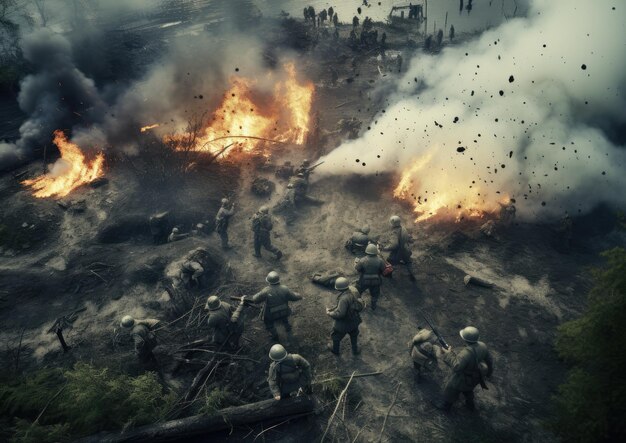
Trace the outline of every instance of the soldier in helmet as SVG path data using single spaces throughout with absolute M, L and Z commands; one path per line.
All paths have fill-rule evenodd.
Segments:
M 360 312 L 364 309 L 364 304 L 361 299 L 354 294 L 350 288 L 348 280 L 344 277 L 338 277 L 335 282 L 335 288 L 339 293 L 337 297 L 336 305 L 332 308 L 327 308 L 326 312 L 334 321 L 331 337 L 332 343 L 327 344 L 329 351 L 336 355 L 340 355 L 340 343 L 347 333 L 350 337 L 352 352 L 353 355 L 358 355 L 360 351 L 358 344 L 359 326 L 361 322 Z
M 173 242 L 181 240 L 190 236 L 190 234 L 188 233 L 180 233 L 180 229 L 178 227 L 174 227 L 168 237 L 168 242 Z
M 347 240 L 345 246 L 348 250 L 354 254 L 362 256 L 365 252 L 366 247 L 372 240 L 369 235 L 370 231 L 370 226 L 365 225 L 353 233 L 351 238 Z
M 406 229 L 402 224 L 400 217 L 395 215 L 390 218 L 389 222 L 392 228 L 393 241 L 382 250 L 390 252 L 387 260 L 391 265 L 405 264 L 411 278 L 414 279 L 411 267 L 412 259 L 411 261 L 412 252 L 410 249 L 410 244 L 414 241 Z
M 244 319 L 242 313 L 245 300 L 245 295 L 241 300 L 240 304 L 235 308 L 228 303 L 220 301 L 218 297 L 214 295 L 208 298 L 205 308 L 209 310 L 208 323 L 209 329 L 213 331 L 212 340 L 214 344 L 223 345 L 226 341 L 233 348 L 239 347 L 239 341 L 244 329 Z
M 275 344 L 270 349 L 269 356 L 272 361 L 269 368 L 268 375 L 268 383 L 275 400 L 287 399 L 297 392 L 301 389 L 307 394 L 312 394 L 312 377 L 310 365 L 308 361 L 298 354 L 289 354 L 283 346 L 279 344 Z
M 120 326 L 129 332 L 134 342 L 135 350 L 137 357 L 142 364 L 149 367 L 155 367 L 158 363 L 152 351 L 157 345 L 156 337 L 153 331 L 155 327 L 159 324 L 159 320 L 153 319 L 135 319 L 129 315 L 125 315 L 121 320 Z
M 304 159 L 300 165 L 296 170 L 296 174 L 301 173 L 303 174 L 305 179 L 308 180 L 310 171 L 309 169 L 311 163 L 309 159 Z
M 289 318 L 291 311 L 288 302 L 302 300 L 301 296 L 294 292 L 284 285 L 280 284 L 280 277 L 277 272 L 271 271 L 266 278 L 268 285 L 252 297 L 252 302 L 256 303 L 265 302 L 264 313 L 264 321 L 267 329 L 271 334 L 274 341 L 279 339 L 274 323 L 278 322 L 283 324 L 287 333 L 291 333 L 292 328 L 289 322 Z
M 227 231 L 230 219 L 234 213 L 234 202 L 232 205 L 226 197 L 221 200 L 221 206 L 216 216 L 215 221 L 215 229 L 221 239 L 221 245 L 223 249 L 229 249 L 230 247 L 228 242 L 229 240 Z
M 270 217 L 268 206 L 262 206 L 252 218 L 252 227 L 254 235 L 254 257 L 261 257 L 261 247 L 275 254 L 277 261 L 281 258 L 283 254 L 279 249 L 272 245 L 271 240 L 271 232 L 273 228 L 272 218 Z
M 386 263 L 379 255 L 378 247 L 374 244 L 368 244 L 365 250 L 366 256 L 355 260 L 355 268 L 359 274 L 359 279 L 357 283 L 357 289 L 360 295 L 368 289 L 371 296 L 371 302 L 372 310 L 376 309 L 379 296 L 380 296 L 380 287 L 382 283 L 382 276 L 385 269 Z
M 198 248 L 191 253 L 183 262 L 181 265 L 180 277 L 186 287 L 190 288 L 195 287 L 201 288 L 201 279 L 205 271 L 203 263 L 207 253 L 204 249 Z
M 409 351 L 415 368 L 417 372 L 417 382 L 420 382 L 423 371 L 431 372 L 437 365 L 437 357 L 440 347 L 437 343 L 437 337 L 432 331 L 418 326 L 418 332 L 409 343 Z
M 486 386 L 484 379 L 491 376 L 493 369 L 493 359 L 485 343 L 479 341 L 479 333 L 478 329 L 472 326 L 468 326 L 459 332 L 465 343 L 465 347 L 457 354 L 453 352 L 451 347 L 447 350 L 442 348 L 444 362 L 451 367 L 453 372 L 444 389 L 444 397 L 442 403 L 438 406 L 445 411 L 449 411 L 454 403 L 458 398 L 460 394 L 464 394 L 466 405 L 470 410 L 475 410 L 474 397 L 474 389 L 479 383 L 485 390 Z

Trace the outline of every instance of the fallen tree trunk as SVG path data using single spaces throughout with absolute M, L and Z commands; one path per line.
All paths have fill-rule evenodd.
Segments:
M 277 401 L 272 399 L 240 406 L 223 409 L 211 415 L 198 415 L 156 424 L 143 426 L 122 434 L 116 433 L 101 433 L 80 439 L 75 443 L 133 443 L 149 441 L 154 442 L 163 442 L 189 438 L 227 429 L 238 426 L 276 418 L 286 418 L 314 411 L 314 401 L 311 397 L 302 396 Z

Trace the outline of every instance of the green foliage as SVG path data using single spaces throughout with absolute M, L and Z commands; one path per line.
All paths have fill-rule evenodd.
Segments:
M 22 442 L 38 441 L 43 442 L 52 442 L 105 430 L 119 429 L 131 425 L 139 425 L 153 422 L 162 417 L 175 401 L 174 394 L 165 394 L 154 373 L 148 373 L 135 377 L 112 373 L 108 368 L 96 368 L 88 364 L 78 363 L 73 369 L 63 372 L 57 369 L 45 369 L 27 375 L 16 382 L 0 386 L 0 415 L 15 416 L 12 440 Z M 45 409 L 39 421 L 34 424 L 35 419 Z
M 626 355 L 623 351 L 626 347 L 626 249 L 615 248 L 602 254 L 608 261 L 605 267 L 594 271 L 595 285 L 589 295 L 589 304 L 584 314 L 578 319 L 564 323 L 559 329 L 555 346 L 560 356 L 573 365 L 564 384 L 560 385 L 558 394 L 555 398 L 556 416 L 549 426 L 566 441 L 595 442 L 626 440 Z
M 204 404 L 198 412 L 201 414 L 210 414 L 212 413 L 229 405 L 229 397 L 227 393 L 224 389 L 220 388 L 216 388 L 206 395 Z

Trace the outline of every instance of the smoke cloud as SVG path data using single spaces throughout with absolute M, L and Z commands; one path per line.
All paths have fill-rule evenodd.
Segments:
M 626 83 L 626 49 L 620 34 L 626 19 L 626 8 L 606 2 L 572 2 L 565 0 L 534 0 L 527 17 L 511 20 L 471 41 L 446 48 L 438 55 L 419 54 L 411 60 L 408 71 L 393 85 L 388 107 L 379 113 L 361 138 L 344 143 L 324 158 L 325 164 L 318 170 L 320 174 L 373 174 L 381 172 L 406 172 L 408 187 L 405 197 L 415 201 L 417 211 L 425 200 L 438 201 L 449 208 L 494 207 L 507 196 L 517 200 L 519 214 L 528 219 L 588 211 L 601 202 L 623 207 L 626 202 L 626 153 L 624 149 L 626 114 L 624 87 Z

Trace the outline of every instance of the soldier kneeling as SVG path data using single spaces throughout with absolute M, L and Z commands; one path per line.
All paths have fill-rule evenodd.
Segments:
M 418 332 L 409 343 L 409 349 L 413 364 L 417 372 L 417 382 L 420 383 L 423 372 L 432 372 L 437 366 L 437 357 L 438 353 L 441 349 L 440 346 L 436 345 L 437 339 L 436 335 L 430 330 L 418 327 Z
M 297 354 L 289 354 L 283 346 L 279 344 L 275 344 L 270 349 L 269 356 L 272 361 L 269 368 L 268 377 L 268 381 L 270 388 L 275 400 L 287 399 L 302 389 L 305 394 L 312 394 L 312 381 L 311 370 L 309 362 L 301 356 Z
M 242 297 L 242 302 L 235 308 L 228 303 L 222 301 L 216 296 L 210 296 L 207 301 L 206 307 L 209 311 L 208 324 L 209 328 L 213 331 L 212 340 L 213 344 L 221 345 L 226 344 L 233 348 L 239 347 L 239 341 L 244 329 L 244 320 L 242 314 L 245 297 Z

